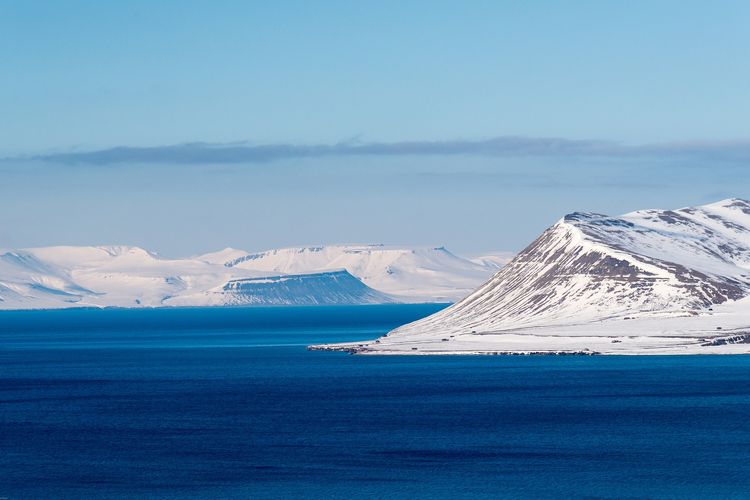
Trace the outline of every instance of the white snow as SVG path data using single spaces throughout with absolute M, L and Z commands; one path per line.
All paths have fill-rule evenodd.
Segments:
M 433 248 L 402 248 L 379 245 L 329 245 L 279 249 L 247 255 L 225 263 L 233 268 L 267 272 L 294 274 L 315 271 L 326 271 L 345 269 L 370 287 L 398 298 L 405 302 L 452 302 L 460 299 L 491 276 L 496 271 L 501 260 L 479 263 L 456 256 L 443 247 Z
M 703 206 L 676 210 L 643 210 L 616 217 L 585 213 L 570 214 L 557 222 L 485 284 L 454 305 L 431 316 L 396 329 L 376 341 L 324 348 L 345 348 L 368 354 L 572 353 L 639 354 L 750 353 L 750 203 L 735 198 Z
M 324 286 L 334 277 L 330 272 L 344 269 L 381 294 L 354 292 L 352 283 L 347 283 L 348 291 L 336 291 L 341 300 L 423 302 L 446 302 L 456 300 L 488 278 L 496 270 L 458 257 L 443 249 L 416 249 L 373 246 L 327 246 L 274 250 L 254 254 L 232 248 L 184 259 L 167 259 L 137 247 L 123 246 L 74 247 L 63 246 L 10 250 L 0 253 L 0 309 L 87 307 L 143 307 L 241 304 L 250 301 L 247 295 L 238 296 L 223 286 L 234 280 L 285 275 L 320 274 L 320 280 L 307 280 L 311 289 L 302 297 L 288 296 L 288 303 L 324 301 L 325 297 L 309 298 L 317 293 L 331 295 L 332 291 Z M 251 303 L 262 303 L 263 297 L 254 296 Z M 301 288 L 297 287 L 287 293 L 301 293 Z M 274 304 L 284 300 L 274 294 Z
M 492 252 L 493 253 L 469 257 L 471 261 L 482 266 L 493 268 L 499 270 L 512 260 L 515 255 L 513 252 L 502 251 Z

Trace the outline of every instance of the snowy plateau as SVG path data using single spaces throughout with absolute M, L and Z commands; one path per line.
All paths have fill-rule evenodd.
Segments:
M 572 213 L 559 220 L 485 283 L 462 300 L 436 314 L 398 328 L 373 341 L 315 346 L 310 348 L 340 350 L 363 354 L 699 354 L 750 353 L 750 202 L 735 198 L 707 205 L 673 210 L 643 210 L 616 217 L 593 213 Z
M 458 257 L 444 248 L 393 248 L 380 245 L 341 245 L 278 249 L 254 254 L 230 248 L 221 251 L 184 259 L 166 259 L 138 247 L 122 246 L 81 247 L 63 246 L 0 251 L 0 309 L 31 309 L 85 307 L 129 307 L 256 305 L 321 305 L 408 302 L 453 302 L 465 296 L 495 273 L 510 256 L 501 253 L 485 256 L 475 261 Z

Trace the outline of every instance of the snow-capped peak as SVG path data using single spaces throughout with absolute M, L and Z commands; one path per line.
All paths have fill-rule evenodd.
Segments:
M 743 225 L 715 214 L 715 204 L 678 211 L 664 210 L 646 210 L 615 217 L 592 213 L 571 213 L 546 231 L 487 283 L 464 300 L 423 322 L 467 324 L 484 329 L 499 329 L 641 314 L 686 314 L 690 311 L 700 311 L 712 305 L 741 298 L 750 293 L 750 246 L 742 242 L 750 230 L 750 214 L 739 212 L 745 219 Z
M 458 303 L 427 318 L 396 329 L 376 343 L 362 344 L 364 352 L 590 352 L 594 350 L 609 352 L 663 352 L 672 349 L 700 349 L 750 341 L 750 203 L 734 198 L 707 205 L 671 210 L 641 210 L 617 217 L 593 213 L 577 212 L 567 215 L 549 228 L 486 283 Z M 750 347 L 739 347 L 731 352 L 748 352 Z

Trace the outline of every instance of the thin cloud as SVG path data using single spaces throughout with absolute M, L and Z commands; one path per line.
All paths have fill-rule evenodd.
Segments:
M 257 145 L 246 143 L 216 144 L 208 143 L 193 143 L 148 147 L 120 146 L 101 150 L 34 155 L 21 158 L 6 158 L 5 161 L 29 160 L 64 164 L 109 165 L 129 163 L 176 164 L 222 164 L 263 163 L 288 159 L 346 156 L 456 156 L 465 155 L 499 157 L 562 157 L 615 158 L 646 157 L 674 159 L 694 159 L 739 162 L 750 162 L 750 141 L 659 143 L 633 146 L 601 140 L 575 140 L 560 138 L 538 138 L 514 136 L 507 136 L 475 141 L 467 140 L 379 142 L 365 143 L 353 140 L 332 144 L 275 144 Z

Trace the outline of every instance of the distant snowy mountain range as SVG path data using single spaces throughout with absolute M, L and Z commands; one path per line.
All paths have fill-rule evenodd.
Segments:
M 377 341 L 342 347 L 364 353 L 526 353 L 530 352 L 639 353 L 750 352 L 750 202 L 735 198 L 703 206 L 673 210 L 643 210 L 616 217 L 593 213 L 571 213 L 557 222 L 506 265 L 494 277 L 458 303 L 427 318 L 399 328 Z
M 138 247 L 118 246 L 86 247 L 50 247 L 0 251 L 0 309 L 56 308 L 93 306 L 138 307 L 219 305 L 350 304 L 400 302 L 450 302 L 460 299 L 496 272 L 510 256 L 498 253 L 473 261 L 456 256 L 444 248 L 394 248 L 377 245 L 339 245 L 280 249 L 254 253 L 228 248 L 221 251 L 184 259 L 165 259 Z

